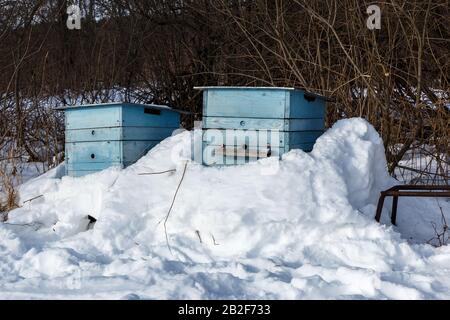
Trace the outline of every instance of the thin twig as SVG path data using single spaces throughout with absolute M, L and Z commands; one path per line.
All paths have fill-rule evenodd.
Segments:
M 29 223 L 19 224 L 4 222 L 2 223 L 5 225 L 15 226 L 22 227 L 36 227 L 38 228 L 34 230 L 36 231 L 44 224 L 37 222 Z
M 199 239 L 200 243 L 202 243 L 202 240 L 199 230 L 196 230 L 195 232 Z
M 43 197 L 45 195 L 41 195 L 34 197 L 23 202 L 23 204 L 28 203 L 26 202 L 30 202 L 39 198 Z
M 137 175 L 156 175 L 163 174 L 171 172 L 175 172 L 177 170 L 175 169 L 170 169 L 172 170 L 168 170 L 160 172 L 144 173 L 140 173 Z
M 175 193 L 173 197 L 171 205 L 166 215 L 164 222 L 164 228 L 166 240 L 167 245 L 171 254 L 173 254 L 170 245 L 167 231 L 167 227 L 166 225 L 172 209 L 177 195 L 184 178 L 186 171 L 188 163 L 189 162 L 186 162 L 184 168 L 182 176 L 178 185 Z
M 213 234 L 210 234 L 212 238 L 213 242 L 214 245 L 216 246 L 220 245 L 216 242 L 216 240 Z
M 440 210 L 441 216 L 442 232 L 439 232 L 436 223 L 432 222 L 431 223 L 433 229 L 436 236 L 427 241 L 428 244 L 434 245 L 436 247 L 440 247 L 446 245 L 447 245 L 448 241 L 450 238 L 446 238 L 447 233 L 449 229 L 442 207 L 438 199 L 436 199 L 437 204 Z M 435 245 L 432 242 L 435 240 L 437 244 Z

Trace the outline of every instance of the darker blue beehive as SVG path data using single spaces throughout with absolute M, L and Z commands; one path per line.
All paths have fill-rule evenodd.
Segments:
M 76 177 L 99 171 L 112 166 L 118 166 L 125 167 L 135 162 L 154 146 L 173 133 L 180 125 L 180 114 L 167 106 L 133 104 L 129 103 L 107 103 L 61 108 L 65 110 L 66 140 L 65 148 L 66 172 L 69 176 Z

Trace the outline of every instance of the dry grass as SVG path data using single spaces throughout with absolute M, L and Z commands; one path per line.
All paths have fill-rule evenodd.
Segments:
M 441 221 L 439 226 L 435 223 L 433 222 L 431 223 L 435 234 L 435 236 L 427 242 L 427 243 L 432 245 L 436 247 L 439 247 L 448 245 L 450 241 L 450 229 L 443 211 L 442 207 L 438 200 L 438 204 L 440 211 L 441 217 Z
M 18 161 L 17 157 L 12 156 L 14 152 L 10 151 L 7 158 L 1 161 L 0 162 L 0 221 L 8 221 L 8 212 L 18 207 L 18 199 L 19 201 L 18 192 L 16 186 L 21 179 L 20 174 L 17 170 Z

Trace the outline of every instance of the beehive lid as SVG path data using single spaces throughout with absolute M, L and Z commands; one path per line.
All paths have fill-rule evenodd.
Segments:
M 321 99 L 328 101 L 333 101 L 331 98 L 310 92 L 303 89 L 292 87 L 259 87 L 239 86 L 202 86 L 198 87 L 194 87 L 195 90 L 229 90 L 227 89 L 236 90 L 275 90 L 296 91 L 301 91 L 311 96 L 314 96 Z
M 112 102 L 108 103 L 89 104 L 77 105 L 70 105 L 54 108 L 56 110 L 62 110 L 79 109 L 83 108 L 100 107 L 108 107 L 116 105 L 134 106 L 139 107 L 150 107 L 156 109 L 163 110 L 167 110 L 181 113 L 185 113 L 185 111 L 175 109 L 165 105 L 149 104 L 142 104 L 123 102 Z

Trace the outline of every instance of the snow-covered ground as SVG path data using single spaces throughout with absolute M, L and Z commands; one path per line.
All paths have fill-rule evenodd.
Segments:
M 186 172 L 171 212 L 167 219 L 167 239 L 163 224 L 185 167 L 185 159 L 191 149 L 192 132 L 183 132 L 165 140 L 134 165 L 126 169 L 111 168 L 99 173 L 80 178 L 61 177 L 62 166 L 24 184 L 20 189 L 22 207 L 10 212 L 8 224 L 0 224 L 0 299 L 19 298 L 206 299 L 226 298 L 257 299 L 403 299 L 450 299 L 450 246 L 437 248 L 424 243 L 435 235 L 431 223 L 439 225 L 441 220 L 439 204 L 450 221 L 450 199 L 400 199 L 398 227 L 389 225 L 390 201 L 386 201 L 382 225 L 373 220 L 379 191 L 397 183 L 387 175 L 382 141 L 374 128 L 362 119 L 341 120 L 319 139 L 310 154 L 295 149 L 284 156 L 281 162 L 269 158 L 252 164 L 221 168 L 205 167 L 188 161 Z M 177 171 L 155 175 L 138 175 L 142 173 L 159 172 L 171 169 Z M 93 228 L 89 226 L 88 214 L 98 219 Z M 30 202 L 22 202 L 40 195 L 44 195 Z

